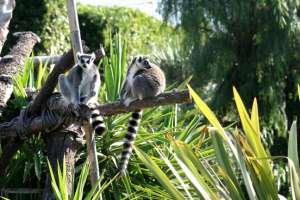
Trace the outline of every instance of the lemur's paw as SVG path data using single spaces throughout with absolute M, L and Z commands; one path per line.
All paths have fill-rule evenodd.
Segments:
M 76 137 L 75 140 L 75 141 L 81 145 L 85 145 L 86 144 L 86 140 L 84 140 L 84 139 L 80 137 Z
M 98 105 L 98 103 L 92 102 L 94 103 L 89 103 L 88 106 L 90 109 L 95 109 Z
M 69 109 L 70 108 L 72 113 L 77 117 L 81 116 L 80 115 L 80 105 L 78 104 L 70 103 L 69 105 Z
M 124 106 L 129 107 L 131 103 L 135 101 L 137 99 L 126 98 L 128 99 L 126 99 L 120 102 L 124 105 Z

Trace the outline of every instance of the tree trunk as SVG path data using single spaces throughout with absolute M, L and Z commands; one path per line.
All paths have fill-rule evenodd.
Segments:
M 67 191 L 70 196 L 72 191 L 75 170 L 74 169 L 77 150 L 80 148 L 80 144 L 76 140 L 76 134 L 82 135 L 79 125 L 74 126 L 74 131 L 50 133 L 45 135 L 45 142 L 46 140 L 48 158 L 54 173 L 56 179 L 56 183 L 58 183 L 57 174 L 57 162 L 62 170 L 63 164 L 63 160 L 66 164 L 67 184 Z M 51 182 L 51 178 L 48 171 L 46 176 L 46 180 L 43 195 L 43 200 L 55 200 L 55 195 L 52 189 Z
M 18 38 L 17 44 L 10 50 L 10 54 L 14 57 L 11 59 L 4 59 L 0 60 L 0 117 L 3 110 L 13 91 L 12 76 L 19 72 L 22 72 L 23 70 L 25 60 L 30 54 L 34 45 L 40 40 L 38 36 L 31 32 L 24 32 L 16 34 Z M 19 148 L 20 145 L 14 145 L 16 144 L 20 144 L 20 139 L 12 139 L 6 146 L 4 151 L 1 156 L 0 161 L 0 173 L 2 176 L 5 172 L 5 169 L 10 159 L 15 153 Z
M 26 59 L 31 53 L 33 47 L 36 43 L 40 41 L 39 37 L 35 34 L 31 32 L 21 32 L 14 35 L 18 37 L 18 39 L 17 44 L 11 49 L 9 55 L 13 57 L 11 58 L 2 58 L 0 62 L 0 115 L 1 113 L 1 109 L 3 109 L 6 105 L 6 104 L 10 97 L 13 91 L 12 77 L 18 72 L 22 72 L 24 68 L 24 63 Z

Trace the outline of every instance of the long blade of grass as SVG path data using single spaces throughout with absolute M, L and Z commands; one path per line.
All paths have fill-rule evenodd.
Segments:
M 57 171 L 59 187 L 60 192 L 63 200 L 67 200 L 68 199 L 67 188 L 66 171 L 65 162 L 63 159 L 63 169 L 61 170 L 58 160 L 57 163 Z
M 231 195 L 232 193 L 235 197 L 236 189 L 242 198 L 240 199 L 246 199 L 243 196 L 242 190 L 239 185 L 238 180 L 237 180 L 232 167 L 233 163 L 230 162 L 231 157 L 230 159 L 228 152 L 225 149 L 224 145 L 219 134 L 216 134 L 214 130 L 212 130 L 210 131 L 212 139 L 212 140 L 216 154 L 217 162 L 219 163 L 221 171 L 222 169 L 225 177 L 225 173 L 226 175 L 225 180 L 227 184 L 225 185 L 229 186 L 228 188 L 230 192 Z
M 226 134 L 223 128 L 212 111 L 210 109 L 205 103 L 188 84 L 188 88 L 190 93 L 199 109 L 209 121 L 216 129 L 222 138 L 223 139 L 227 142 L 234 156 L 242 171 L 243 178 L 245 182 L 246 188 L 248 192 L 249 198 L 253 200 L 257 199 L 257 197 L 252 183 L 244 161 L 240 159 L 243 159 L 242 153 L 237 151 L 236 145 L 234 145 L 230 139 Z
M 89 172 L 89 166 L 88 161 L 86 161 L 81 170 L 81 171 L 78 183 L 77 184 L 76 191 L 73 199 L 76 200 L 81 200 L 83 196 L 83 192 L 84 186 L 86 182 Z
M 298 154 L 297 135 L 297 121 L 295 120 L 292 124 L 289 135 L 288 152 L 290 174 L 291 188 L 292 197 L 294 200 L 299 199 L 300 199 L 300 172 Z
M 139 158 L 147 167 L 153 174 L 156 178 L 169 193 L 171 195 L 175 198 L 173 199 L 184 199 L 184 196 L 179 192 L 168 178 L 166 175 L 151 158 L 144 152 L 138 148 L 136 147 L 134 147 L 135 150 Z
M 256 102 L 254 100 L 252 113 L 253 115 L 251 120 L 249 116 L 240 96 L 235 88 L 233 88 L 234 97 L 242 125 L 247 138 L 248 143 L 251 147 L 251 149 L 255 154 L 256 157 L 260 158 L 264 158 L 269 157 L 262 144 L 260 137 L 258 118 L 258 110 Z M 251 164 L 256 165 L 256 168 L 259 168 L 264 171 L 257 171 L 256 175 L 261 177 L 259 184 L 267 190 L 267 194 L 271 194 L 274 198 L 278 198 L 273 194 L 277 194 L 277 189 L 275 184 L 275 180 L 273 175 L 271 166 L 269 160 L 264 159 L 262 160 L 258 160 L 255 162 L 251 162 Z
M 225 133 L 224 129 L 223 128 L 219 122 L 215 115 L 212 111 L 206 104 L 196 93 L 188 84 L 188 87 L 190 94 L 194 100 L 199 109 L 205 116 L 209 121 L 218 131 L 218 132 L 222 137 L 225 141 L 227 141 L 229 140 Z
M 160 156 L 160 157 L 166 164 L 175 176 L 179 182 L 181 186 L 184 190 L 187 195 L 187 196 L 189 199 L 193 199 L 191 194 L 188 189 L 187 184 L 184 183 L 184 181 L 180 175 L 179 176 L 178 170 L 176 170 L 174 166 L 173 166 L 171 162 L 163 152 L 163 151 L 158 148 L 159 147 L 154 147 L 157 152 Z
M 252 104 L 251 120 L 252 123 L 254 128 L 255 128 L 255 133 L 259 133 L 260 131 L 259 118 L 258 107 L 256 98 L 254 98 L 253 105 Z M 258 137 L 260 137 L 259 134 Z
M 60 191 L 56 182 L 55 176 L 54 175 L 53 170 L 50 163 L 48 159 L 47 160 L 49 171 L 49 172 L 51 179 L 51 185 L 57 199 L 62 200 L 62 197 Z

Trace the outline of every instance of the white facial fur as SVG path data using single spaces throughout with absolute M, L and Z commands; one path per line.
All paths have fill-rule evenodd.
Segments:
M 84 70 L 88 68 L 92 65 L 95 58 L 95 54 L 94 53 L 90 54 L 83 54 L 78 52 L 77 55 L 77 59 L 78 63 Z

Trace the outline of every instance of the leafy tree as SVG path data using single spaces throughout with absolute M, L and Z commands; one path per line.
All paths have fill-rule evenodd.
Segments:
M 161 48 L 173 38 L 174 32 L 173 28 L 169 26 L 163 26 L 162 22 L 154 18 L 149 16 L 138 10 L 121 7 L 107 7 L 84 5 L 80 5 L 78 8 L 79 18 L 81 29 L 83 39 L 93 48 L 97 48 L 100 42 L 105 43 L 108 47 L 110 42 L 107 38 L 110 38 L 110 34 L 114 35 L 118 33 L 122 33 L 122 37 L 128 42 L 127 45 L 129 54 L 148 54 L 153 52 L 153 48 Z
M 295 108 L 294 102 L 296 101 L 295 93 L 297 80 L 299 76 L 299 52 L 300 48 L 299 37 L 299 2 L 295 0 L 233 0 L 229 1 L 217 0 L 191 0 L 187 1 L 175 0 L 161 0 L 160 10 L 166 20 L 176 22 L 178 26 L 184 28 L 186 35 L 185 44 L 191 51 L 189 59 L 195 75 L 193 84 L 202 89 L 209 83 L 216 84 L 215 94 L 212 103 L 214 107 L 226 112 L 230 109 L 229 104 L 232 98 L 232 85 L 236 86 L 245 100 L 245 103 L 249 106 L 252 99 L 257 96 L 260 103 L 260 108 L 266 121 L 271 125 L 271 129 L 283 133 L 286 128 L 286 113 L 291 124 Z
M 61 53 L 70 47 L 69 30 L 67 14 L 67 10 L 65 5 L 67 1 L 61 0 L 28 0 L 24 1 L 20 0 L 16 0 L 16 5 L 11 22 L 9 28 L 10 32 L 27 31 L 31 31 L 37 34 L 41 39 L 41 43 L 36 46 L 35 50 L 39 52 L 43 52 L 49 54 L 56 54 Z M 6 43 L 6 48 L 2 54 L 5 54 L 15 41 L 15 38 L 9 33 L 8 39 Z
M 172 26 L 163 26 L 162 22 L 149 16 L 138 10 L 118 7 L 104 7 L 78 4 L 78 13 L 82 39 L 84 39 L 91 49 L 95 49 L 99 48 L 99 44 L 103 43 L 108 47 L 110 43 L 110 34 L 115 35 L 119 31 L 127 42 L 128 40 L 128 48 L 129 54 L 149 54 L 154 47 L 158 49 L 164 47 L 166 42 L 170 41 L 174 32 Z M 10 32 L 25 31 L 29 30 L 34 32 L 41 37 L 41 43 L 35 49 L 37 53 L 55 54 L 59 54 L 70 48 L 69 29 L 66 5 L 66 0 L 30 0 L 26 1 L 16 0 L 16 7 L 13 14 L 14 15 L 10 24 Z M 7 52 L 8 48 L 12 46 L 15 41 L 14 37 L 10 35 L 6 44 L 6 48 L 3 54 Z

